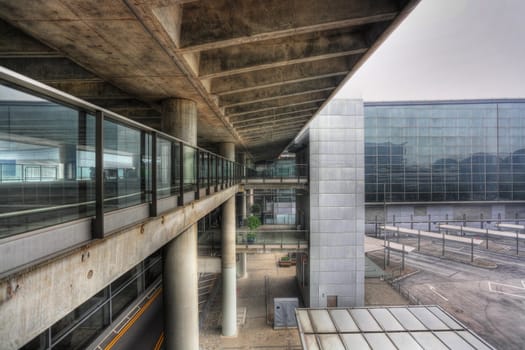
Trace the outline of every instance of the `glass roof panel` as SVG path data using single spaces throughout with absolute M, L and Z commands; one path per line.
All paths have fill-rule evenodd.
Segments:
M 339 332 L 358 332 L 359 329 L 349 313 L 347 309 L 333 309 L 328 311 L 329 312 Z

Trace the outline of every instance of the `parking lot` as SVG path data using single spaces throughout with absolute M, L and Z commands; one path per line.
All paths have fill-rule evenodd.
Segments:
M 498 349 L 524 349 L 525 340 L 525 259 L 512 254 L 502 245 L 496 242 L 492 242 L 495 249 L 487 250 L 481 246 L 475 248 L 475 263 L 470 263 L 470 246 L 447 242 L 445 256 L 441 257 L 442 249 L 442 242 L 438 240 L 425 240 L 421 252 L 413 251 L 406 255 L 406 263 L 410 268 L 419 270 L 419 272 L 398 280 L 393 285 L 405 294 L 409 294 L 412 300 L 424 304 L 438 304 L 454 315 L 462 322 Z M 400 254 L 392 252 L 390 268 L 400 266 Z M 372 254 L 376 263 L 383 264 L 383 252 L 379 251 Z M 402 244 L 414 244 L 414 239 L 401 237 L 397 241 Z

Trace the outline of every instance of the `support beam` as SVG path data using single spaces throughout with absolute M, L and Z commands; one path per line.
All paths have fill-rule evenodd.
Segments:
M 263 111 L 249 112 L 238 115 L 233 115 L 229 117 L 232 123 L 241 122 L 241 123 L 250 120 L 254 120 L 260 118 L 277 117 L 297 114 L 305 112 L 314 114 L 313 113 L 318 110 L 321 104 L 320 102 L 308 102 L 295 106 L 289 106 L 274 108 L 267 111 Z
M 69 80 L 96 81 L 100 81 L 102 80 L 70 60 L 65 58 L 35 58 L 26 57 L 22 58 L 0 58 L 0 65 L 26 76 L 45 83 Z
M 282 126 L 282 123 L 287 123 L 292 121 L 297 122 L 301 121 L 305 124 L 312 116 L 312 114 L 308 114 L 304 115 L 300 115 L 293 117 L 271 117 L 267 119 L 263 120 L 255 120 L 251 122 L 250 121 L 237 125 L 235 129 L 239 132 L 261 127 L 275 126 L 278 127 Z
M 277 67 L 224 77 L 212 79 L 211 84 L 211 93 L 219 95 L 249 91 L 255 89 L 277 86 L 284 83 L 291 83 L 305 81 L 327 77 L 338 76 L 346 76 L 357 61 L 358 56 L 347 56 L 315 61 L 311 62 L 294 64 L 281 67 Z
M 117 88 L 111 84 L 99 81 L 57 81 L 53 82 L 49 82 L 48 85 L 77 97 L 84 99 L 98 100 L 113 99 L 130 99 L 130 95 Z M 146 95 L 141 97 L 146 98 Z
M 282 84 L 278 86 L 259 89 L 242 93 L 225 95 L 220 98 L 220 106 L 225 107 L 269 100 L 285 96 L 291 96 L 299 94 L 310 93 L 327 89 L 335 89 L 343 79 L 345 77 L 339 76 L 341 77 L 332 77 L 287 84 Z
M 331 90 L 327 90 L 329 91 L 324 91 L 311 93 L 307 93 L 295 96 L 289 97 L 284 97 L 268 101 L 251 103 L 239 106 L 227 107 L 226 110 L 226 115 L 237 115 L 250 112 L 261 111 L 279 107 L 292 106 L 308 103 L 314 102 L 318 102 L 323 101 L 330 96 Z
M 4 58 L 7 57 L 59 57 L 62 55 L 36 40 L 4 21 L 0 19 L 0 57 Z
M 343 31 L 339 30 L 335 31 L 319 32 L 300 35 L 293 35 L 289 37 L 270 40 L 214 50 L 205 51 L 200 54 L 199 76 L 204 79 L 249 72 L 263 69 L 287 66 L 292 64 L 303 63 L 344 56 L 360 55 L 367 51 L 368 45 L 363 32 L 356 31 L 353 27 L 349 30 Z
M 232 123 L 236 128 L 241 128 L 252 125 L 255 122 L 260 123 L 264 123 L 276 121 L 281 120 L 288 120 L 304 118 L 310 119 L 313 115 L 313 111 L 305 111 L 307 112 L 292 113 L 278 116 L 268 115 L 264 117 L 249 119 L 239 120 L 241 121 Z
M 253 140 L 260 139 L 261 141 L 266 140 L 274 140 L 280 138 L 292 137 L 293 136 L 299 131 L 303 128 L 301 127 L 293 127 L 295 128 L 288 129 L 283 131 L 277 132 L 268 131 L 259 133 L 255 135 L 247 136 L 246 135 L 246 140 L 255 141 Z M 256 144 L 256 142 L 253 143 Z
M 251 126 L 248 126 L 242 129 L 237 129 L 238 133 L 242 135 L 251 135 L 255 133 L 261 133 L 269 131 L 278 131 L 285 130 L 288 128 L 298 126 L 302 126 L 307 123 L 308 119 L 304 118 L 298 120 L 284 120 L 276 121 L 272 123 L 267 123 L 263 124 L 255 123 Z
M 229 108 L 239 106 L 247 105 L 262 102 L 272 101 L 277 99 L 281 99 L 290 98 L 307 94 L 311 95 L 315 93 L 326 92 L 326 91 L 330 92 L 335 90 L 336 86 L 331 86 L 318 89 L 302 91 L 293 92 L 289 94 L 283 95 L 279 95 L 266 97 L 253 100 L 246 100 L 230 104 L 227 106 L 222 106 L 220 107 Z
M 179 236 L 166 245 L 163 252 L 163 267 L 164 317 L 166 349 L 178 349 L 199 350 L 198 292 L 197 236 L 197 224 L 194 224 Z
M 188 51 L 203 51 L 247 43 L 257 42 L 269 38 L 279 38 L 297 34 L 309 33 L 346 27 L 362 25 L 384 21 L 392 20 L 400 9 L 399 1 L 377 0 L 372 2 L 356 0 L 333 0 L 329 2 L 322 2 L 314 0 L 289 1 L 271 0 L 262 2 L 258 0 L 239 0 L 235 1 L 221 0 L 215 0 L 212 7 L 207 0 L 184 6 L 184 15 L 182 25 L 181 47 Z
M 94 98 L 88 100 L 88 101 L 101 107 L 115 111 L 126 110 L 132 109 L 137 111 L 138 110 L 151 110 L 153 106 L 144 102 L 134 99 L 128 98 L 130 99 L 104 99 Z

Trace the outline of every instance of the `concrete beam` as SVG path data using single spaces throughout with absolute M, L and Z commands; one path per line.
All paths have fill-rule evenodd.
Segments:
M 281 99 L 290 98 L 307 94 L 310 95 L 315 93 L 324 92 L 330 92 L 335 90 L 336 86 L 327 87 L 318 89 L 310 90 L 303 91 L 293 92 L 289 94 L 283 95 L 270 96 L 265 98 L 261 98 L 256 100 L 249 100 L 230 104 L 226 106 L 221 106 L 224 108 L 229 108 L 237 106 L 249 105 L 250 104 L 266 102 L 270 102 L 277 99 Z
M 285 116 L 290 114 L 303 113 L 313 113 L 318 110 L 321 104 L 320 102 L 309 102 L 294 106 L 288 106 L 276 108 L 272 109 L 268 111 L 267 110 L 252 112 L 245 113 L 237 115 L 230 115 L 229 118 L 232 123 L 239 122 L 243 122 L 247 120 L 259 118 L 266 118 L 271 116 L 276 117 L 281 116 Z
M 60 57 L 61 54 L 27 35 L 4 21 L 0 19 L 0 57 L 4 58 L 7 57 Z
M 336 76 L 346 76 L 358 59 L 358 56 L 347 56 L 296 64 L 266 69 L 224 77 L 212 79 L 210 91 L 217 95 L 236 93 L 256 89 L 277 86 L 284 83 L 291 83 Z
M 261 122 L 261 123 L 284 119 L 289 120 L 298 117 L 304 117 L 309 118 L 313 116 L 314 112 L 317 108 L 313 109 L 308 109 L 304 111 L 291 112 L 289 113 L 276 115 L 268 114 L 258 117 L 239 119 L 231 122 L 237 128 L 245 126 L 247 124 L 249 125 L 255 122 Z
M 148 111 L 152 109 L 152 108 L 160 110 L 160 106 L 143 102 L 135 99 L 130 98 L 126 99 L 108 99 L 92 98 L 87 100 L 92 103 L 104 108 L 109 109 L 114 111 L 127 110 L 132 110 L 136 111 L 141 110 Z
M 0 65 L 26 76 L 45 83 L 71 80 L 94 81 L 100 81 L 102 80 L 70 60 L 65 58 L 37 58 L 26 57 L 22 58 L 0 58 Z
M 239 191 L 238 186 L 234 186 L 186 206 L 178 208 L 157 218 L 153 218 L 145 223 L 132 226 L 102 239 L 93 241 L 77 249 L 8 277 L 0 281 L 0 343 L 0 348 L 7 350 L 19 348 L 97 293 L 117 278 L 183 232 L 201 218 L 233 196 Z M 108 265 L 108 257 L 111 257 L 112 264 Z
M 203 51 L 247 43 L 252 43 L 271 38 L 280 38 L 292 35 L 302 34 L 391 20 L 395 17 L 401 6 L 398 1 L 384 0 L 365 1 L 359 0 L 333 0 L 329 2 L 314 0 L 300 0 L 290 1 L 270 0 L 262 2 L 258 0 L 214 0 L 212 1 L 202 1 L 184 6 L 184 14 L 182 24 L 181 47 L 187 51 Z
M 207 51 L 201 53 L 199 74 L 201 78 L 211 78 L 247 72 L 269 68 L 280 67 L 296 63 L 304 63 L 334 57 L 363 54 L 368 48 L 364 34 L 353 29 L 353 32 L 347 31 L 334 31 L 299 35 L 283 38 Z
M 129 99 L 130 95 L 112 85 L 105 82 L 93 81 L 61 81 L 57 82 L 49 82 L 48 85 L 77 97 L 84 99 Z
M 256 120 L 252 122 L 246 122 L 235 127 L 238 132 L 242 130 L 248 130 L 253 128 L 256 129 L 259 127 L 263 127 L 267 125 L 275 125 L 278 127 L 284 123 L 295 121 L 300 121 L 304 122 L 309 120 L 312 116 L 312 114 L 299 114 L 299 115 L 292 117 L 287 116 L 282 118 L 271 117 L 267 119 L 260 120 Z
M 300 130 L 304 124 L 299 125 L 295 124 L 296 125 L 291 125 L 283 127 L 278 127 L 280 128 L 276 130 L 275 128 L 271 129 L 263 129 L 259 131 L 255 132 L 249 132 L 243 136 L 247 139 L 252 139 L 260 137 L 262 135 L 282 135 L 286 134 L 287 135 L 291 133 L 296 132 Z
M 278 130 L 282 130 L 282 129 L 292 125 L 303 125 L 307 123 L 310 118 L 303 118 L 291 120 L 286 119 L 263 123 L 253 123 L 253 125 L 246 126 L 243 128 L 236 128 L 241 135 L 245 135 L 251 133 L 259 131 L 264 131 L 268 129 Z
M 250 112 L 261 111 L 271 109 L 278 107 L 293 106 L 313 102 L 320 102 L 325 100 L 329 96 L 331 91 L 330 90 L 321 92 L 307 93 L 290 97 L 284 97 L 268 101 L 258 102 L 243 105 L 239 106 L 227 107 L 225 115 L 237 115 Z
M 302 93 L 318 91 L 322 91 L 325 89 L 335 89 L 343 79 L 345 77 L 339 76 L 341 77 L 331 77 L 305 81 L 286 84 L 282 84 L 278 86 L 263 88 L 242 93 L 224 95 L 220 97 L 220 106 L 224 107 L 268 100 L 284 96 L 290 96 Z

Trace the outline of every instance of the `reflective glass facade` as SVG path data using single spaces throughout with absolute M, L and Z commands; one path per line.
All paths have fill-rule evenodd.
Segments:
M 383 202 L 385 195 L 388 202 L 470 201 L 525 200 L 525 101 L 482 101 L 403 103 L 365 103 L 365 191 L 367 203 Z

